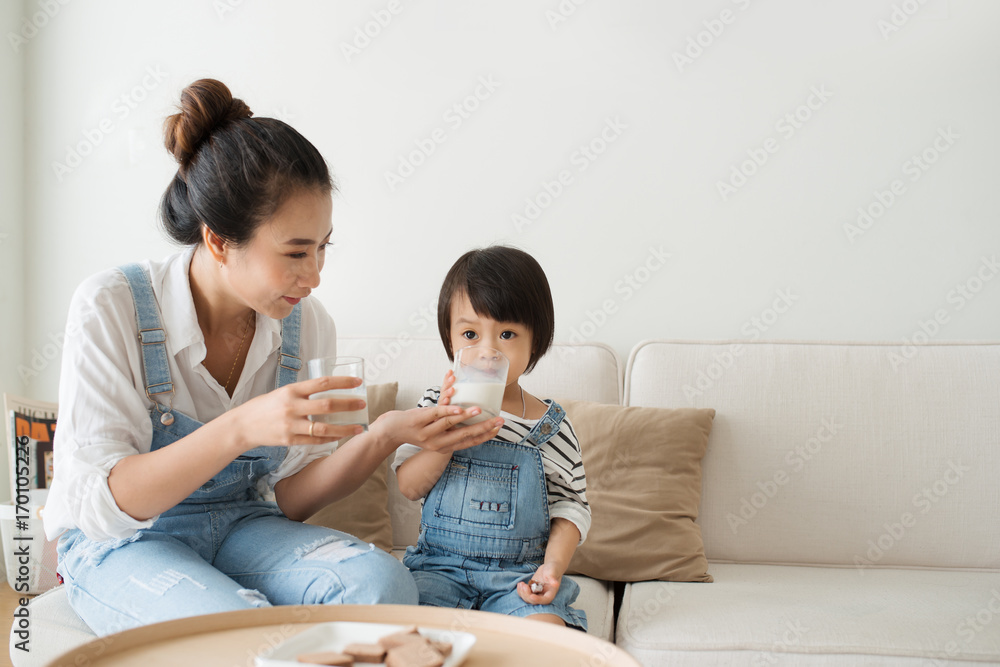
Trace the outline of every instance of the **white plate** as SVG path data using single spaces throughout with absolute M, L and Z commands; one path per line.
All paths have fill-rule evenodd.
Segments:
M 319 624 L 264 651 L 256 659 L 256 667 L 302 667 L 304 663 L 297 662 L 296 658 L 299 654 L 327 651 L 341 652 L 350 643 L 377 643 L 378 639 L 386 635 L 403 630 L 413 626 L 354 622 L 329 622 Z M 468 652 L 477 640 L 471 633 L 418 627 L 420 634 L 431 640 L 448 642 L 452 644 L 452 653 L 444 661 L 443 667 L 457 667 L 462 664 Z M 369 666 L 375 663 L 361 663 Z

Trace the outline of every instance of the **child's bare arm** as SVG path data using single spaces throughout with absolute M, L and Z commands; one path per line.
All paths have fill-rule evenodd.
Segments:
M 563 518 L 554 518 L 551 522 L 550 537 L 546 549 L 544 563 L 550 566 L 553 572 L 557 572 L 561 576 L 568 568 L 581 537 L 580 531 L 573 522 Z
M 411 501 L 415 501 L 424 497 L 436 483 L 447 466 L 451 458 L 451 451 L 439 452 L 431 450 L 422 450 L 409 458 L 397 468 L 396 473 L 399 487 L 402 494 Z
M 542 584 L 544 589 L 538 593 L 533 593 L 526 582 L 518 582 L 517 589 L 520 597 L 529 604 L 550 604 L 555 597 L 560 587 L 562 577 L 567 569 L 581 537 L 581 533 L 574 523 L 566 519 L 557 517 L 551 520 L 550 534 L 543 562 L 531 579 Z

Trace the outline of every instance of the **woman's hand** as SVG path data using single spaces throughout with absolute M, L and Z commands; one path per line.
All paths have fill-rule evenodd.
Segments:
M 546 563 L 541 565 L 531 577 L 530 582 L 541 583 L 543 587 L 540 593 L 532 593 L 529 582 L 522 581 L 517 583 L 517 591 L 522 600 L 529 604 L 536 605 L 543 605 L 550 604 L 555 598 L 561 584 L 562 573 L 557 572 L 555 566 Z
M 363 399 L 350 397 L 309 399 L 310 395 L 331 390 L 354 388 L 361 384 L 361 379 L 356 377 L 322 377 L 290 384 L 257 397 L 231 410 L 232 422 L 238 427 L 238 442 L 242 452 L 261 446 L 318 445 L 361 433 L 362 427 L 355 425 L 333 425 L 310 420 L 309 416 L 357 410 L 364 408 L 366 404 Z

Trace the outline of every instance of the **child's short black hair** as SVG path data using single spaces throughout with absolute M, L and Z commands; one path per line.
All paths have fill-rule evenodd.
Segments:
M 453 299 L 463 294 L 467 295 L 475 312 L 498 321 L 517 323 L 526 326 L 532 333 L 532 346 L 530 360 L 525 372 L 530 372 L 552 344 L 554 333 L 554 307 L 548 282 L 544 272 L 536 260 L 526 252 L 509 246 L 495 245 L 467 252 L 458 259 L 445 277 L 438 299 L 438 320 L 439 332 L 450 361 L 454 358 L 451 340 L 451 308 Z

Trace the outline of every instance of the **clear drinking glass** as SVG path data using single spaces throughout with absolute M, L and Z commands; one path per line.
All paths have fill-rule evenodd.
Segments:
M 361 378 L 362 382 L 359 386 L 347 389 L 338 389 L 321 392 L 310 395 L 309 399 L 332 398 L 350 398 L 367 400 L 366 386 L 364 380 L 364 359 L 357 357 L 324 357 L 308 360 L 308 375 L 309 379 L 328 376 L 345 376 Z M 324 414 L 311 415 L 310 420 L 336 425 L 361 425 L 367 432 L 368 428 L 368 410 L 367 402 L 365 407 L 359 410 L 336 412 Z
M 477 346 L 470 346 L 456 350 L 454 366 L 455 381 L 454 388 L 455 392 L 449 404 L 465 408 L 476 406 L 481 407 L 481 413 L 461 423 L 469 425 L 497 417 L 500 413 L 509 365 L 508 359 L 499 351 L 493 348 Z

